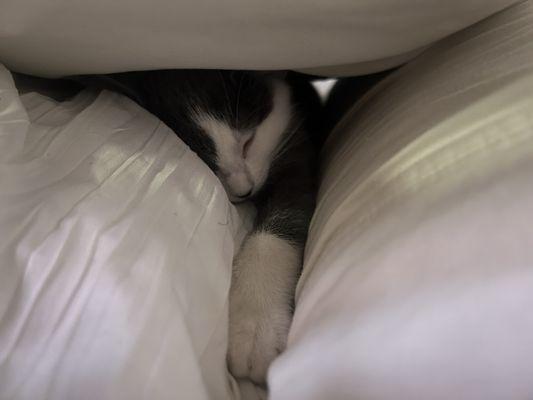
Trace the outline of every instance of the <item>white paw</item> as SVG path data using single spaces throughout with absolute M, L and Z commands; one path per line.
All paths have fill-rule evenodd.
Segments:
M 258 385 L 247 379 L 238 379 L 237 381 L 240 393 L 240 397 L 236 397 L 242 400 L 268 400 L 268 394 L 265 388 L 260 385 Z
M 229 332 L 228 363 L 230 370 L 235 377 L 248 378 L 257 383 L 264 383 L 269 365 L 285 348 L 288 333 L 292 317 L 291 305 L 295 283 L 299 269 L 300 256 L 299 251 L 287 242 L 272 235 L 263 233 L 250 236 L 245 242 L 235 262 L 234 275 L 230 296 L 230 309 Z
M 266 309 L 257 304 L 245 304 L 239 302 L 230 307 L 230 316 L 228 362 L 230 370 L 236 377 L 248 378 L 257 383 L 265 383 L 267 370 L 272 361 L 284 350 L 291 319 L 290 305 L 283 307 L 275 306 Z

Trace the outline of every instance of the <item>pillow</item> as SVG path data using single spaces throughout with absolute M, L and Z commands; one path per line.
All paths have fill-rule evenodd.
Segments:
M 190 0 L 114 1 L 28 0 L 23 2 L 11 1 L 3 5 L 0 17 L 0 60 L 13 70 L 44 76 L 113 72 L 131 70 L 173 68 L 305 69 L 317 74 L 349 75 L 367 73 L 385 69 L 404 63 L 430 44 L 516 2 L 516 0 L 403 0 L 323 0 L 319 1 L 299 0 L 234 0 L 227 2 L 216 0 Z
M 517 6 L 449 38 L 383 80 L 354 106 L 330 137 L 323 154 L 324 164 L 318 205 L 306 249 L 306 261 L 298 289 L 295 314 L 289 337 L 288 350 L 275 361 L 268 377 L 272 400 L 372 399 L 377 400 L 468 400 L 533 399 L 533 313 L 533 140 L 533 2 Z
M 71 100 L 59 103 L 34 92 L 19 96 L 8 71 L 0 67 L 0 286 L 0 398 L 34 399 L 125 399 L 150 398 L 231 399 L 235 393 L 226 366 L 227 328 L 227 303 L 234 250 L 246 232 L 247 223 L 229 202 L 218 180 L 196 155 L 185 146 L 168 127 L 128 99 L 110 92 L 95 93 L 84 91 Z

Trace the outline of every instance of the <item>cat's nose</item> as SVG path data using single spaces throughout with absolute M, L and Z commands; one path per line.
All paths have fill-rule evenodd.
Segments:
M 253 190 L 251 188 L 250 190 L 243 194 L 237 194 L 236 197 L 238 197 L 240 199 L 245 199 L 247 198 L 251 195 Z
M 252 194 L 253 190 L 253 183 L 246 173 L 245 171 L 239 171 L 227 175 L 223 181 L 225 187 L 229 195 L 234 198 L 240 201 L 244 200 Z

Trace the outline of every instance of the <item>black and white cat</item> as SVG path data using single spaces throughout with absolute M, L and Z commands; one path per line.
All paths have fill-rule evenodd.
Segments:
M 318 97 L 309 84 L 300 79 L 245 71 L 195 70 L 166 70 L 108 75 L 104 77 L 112 87 L 128 95 L 170 127 L 218 176 L 232 202 L 251 200 L 258 210 L 253 230 L 245 240 L 235 259 L 230 296 L 228 365 L 234 376 L 250 379 L 258 383 L 264 383 L 270 362 L 284 349 L 292 315 L 294 291 L 302 264 L 303 251 L 309 225 L 315 204 L 317 155 L 316 140 L 319 129 L 318 110 L 320 106 Z

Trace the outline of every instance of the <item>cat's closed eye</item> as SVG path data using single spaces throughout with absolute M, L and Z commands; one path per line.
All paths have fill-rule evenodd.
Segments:
M 203 125 L 205 134 L 213 140 L 217 154 L 217 164 L 219 171 L 219 175 L 232 201 L 241 201 L 245 198 L 255 195 L 260 191 L 266 181 L 271 165 L 279 145 L 282 141 L 287 132 L 291 118 L 290 98 L 289 91 L 284 83 L 276 81 L 271 81 L 271 100 L 272 106 L 268 114 L 258 121 L 256 126 L 242 131 L 237 130 L 224 120 L 214 124 Z M 248 101 L 244 97 L 241 101 Z
M 246 137 L 244 139 L 242 146 L 242 154 L 243 158 L 246 158 L 250 147 L 254 138 L 255 132 L 255 130 L 247 134 Z

